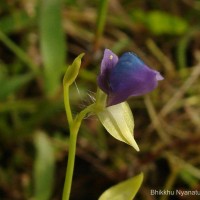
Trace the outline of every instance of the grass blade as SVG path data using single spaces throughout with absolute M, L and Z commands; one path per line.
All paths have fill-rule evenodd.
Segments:
M 41 44 L 41 51 L 43 59 L 44 69 L 45 86 L 45 90 L 48 96 L 53 96 L 57 90 L 60 85 L 60 78 L 65 61 L 65 53 L 66 47 L 65 42 L 65 38 L 62 26 L 61 17 L 62 0 L 41 0 L 40 5 L 40 13 L 39 24 L 41 40 L 40 42 Z

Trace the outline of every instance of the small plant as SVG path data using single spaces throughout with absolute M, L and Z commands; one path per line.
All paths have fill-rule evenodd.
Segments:
M 96 101 L 87 107 L 74 117 L 72 116 L 69 98 L 69 88 L 78 76 L 82 58 L 84 54 L 80 54 L 68 68 L 63 79 L 64 99 L 66 113 L 70 132 L 69 151 L 66 175 L 62 199 L 67 200 L 69 199 L 73 175 L 77 137 L 82 121 L 87 114 L 92 113 L 97 115 L 100 121 L 109 133 L 115 138 L 130 145 L 138 151 L 140 150 L 133 136 L 134 122 L 132 113 L 130 108 L 126 101 L 129 97 L 143 95 L 155 89 L 159 81 L 163 79 L 159 72 L 151 69 L 139 58 L 134 54 L 130 52 L 124 53 L 119 59 L 113 52 L 108 49 L 105 49 L 103 58 L 101 64 L 100 74 L 97 79 L 98 86 L 96 96 Z M 128 180 L 122 182 L 110 188 L 103 193 L 99 199 L 100 200 L 118 199 L 125 200 L 133 199 L 141 185 L 143 178 L 142 172 L 141 174 Z

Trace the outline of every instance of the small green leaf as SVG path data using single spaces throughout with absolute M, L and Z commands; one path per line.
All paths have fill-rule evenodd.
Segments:
M 72 64 L 73 65 L 70 65 L 67 69 L 63 79 L 63 84 L 66 84 L 68 86 L 72 84 L 74 82 L 78 75 L 81 64 L 81 60 L 84 55 L 84 53 L 81 54 L 75 58 L 75 59 Z
M 99 119 L 108 132 L 115 138 L 130 145 L 138 151 L 139 151 L 139 148 L 133 136 L 134 126 L 134 121 L 133 116 L 129 105 L 125 102 L 119 104 L 105 108 L 104 111 L 97 113 Z
M 139 189 L 142 183 L 143 179 L 143 173 L 140 173 L 140 174 L 132 178 L 122 182 L 112 187 L 107 190 L 100 196 L 99 200 L 132 200 L 135 196 Z
M 52 145 L 49 139 L 44 133 L 40 132 L 39 131 L 36 135 L 35 140 L 35 144 L 37 152 L 36 159 L 34 165 L 34 182 L 35 186 L 34 197 L 35 200 L 49 200 L 51 196 L 53 189 L 53 180 L 55 165 L 54 151 L 53 150 Z

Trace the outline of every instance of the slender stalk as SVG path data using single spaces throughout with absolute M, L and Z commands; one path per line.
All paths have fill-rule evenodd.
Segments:
M 71 110 L 69 99 L 69 86 L 65 86 L 63 83 L 63 88 L 64 92 L 63 90 L 64 96 L 64 102 L 66 114 L 69 125 L 70 128 L 73 120 L 73 119 L 72 115 Z
M 96 107 L 96 106 L 95 102 L 94 104 L 92 104 L 87 107 L 83 110 L 77 115 L 75 120 L 78 126 L 79 124 L 79 127 L 81 122 L 87 114 L 90 113 L 94 112 Z
M 70 107 L 69 102 L 68 94 L 68 90 L 64 91 L 65 106 L 68 119 L 68 120 L 72 121 L 70 123 L 70 134 L 69 147 L 68 160 L 66 174 L 63 192 L 62 200 L 69 200 L 72 182 L 73 175 L 74 169 L 75 158 L 76 150 L 76 144 L 78 132 L 80 128 L 81 123 L 84 118 L 89 112 L 93 112 L 95 109 L 95 104 L 92 104 L 79 113 L 76 117 L 75 120 L 72 119 Z
M 70 134 L 69 142 L 68 159 L 65 181 L 64 185 L 63 192 L 62 200 L 69 200 L 73 176 L 75 159 L 76 149 L 76 145 L 78 132 L 80 128 L 81 123 L 86 114 L 95 110 L 95 104 L 93 104 L 89 106 L 82 111 L 74 118 L 73 118 L 70 105 L 69 93 L 69 89 L 70 85 L 74 82 L 79 72 L 81 62 L 81 58 L 82 58 L 84 54 L 80 54 L 69 67 L 66 72 L 63 79 L 63 88 L 64 102 L 66 114 L 69 126 Z
M 69 98 L 69 86 L 66 86 L 64 82 L 63 84 L 64 102 L 67 119 L 69 124 L 70 134 L 69 145 L 68 160 L 66 173 L 64 185 L 62 200 L 69 200 L 70 193 L 71 189 L 73 173 L 74 169 L 75 158 L 76 148 L 77 135 L 78 133 L 79 127 L 73 126 L 74 123 L 71 111 L 70 103 Z
M 72 183 L 72 179 L 74 170 L 75 157 L 76 149 L 76 144 L 77 138 L 79 127 L 76 127 L 71 129 L 75 132 L 71 132 L 70 135 L 69 145 L 68 162 L 67 167 L 65 180 L 63 192 L 62 200 L 69 200 L 71 188 Z

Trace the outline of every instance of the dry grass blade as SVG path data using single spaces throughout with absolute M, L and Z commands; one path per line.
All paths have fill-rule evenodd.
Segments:
M 174 108 L 177 103 L 183 96 L 188 90 L 196 81 L 200 75 L 200 62 L 198 65 L 194 67 L 192 72 L 191 74 L 181 87 L 179 89 L 165 105 L 162 109 L 160 113 L 158 114 L 163 117 L 170 113 Z

